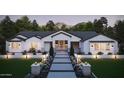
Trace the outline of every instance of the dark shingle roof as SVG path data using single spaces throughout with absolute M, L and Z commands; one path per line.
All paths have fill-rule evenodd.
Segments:
M 20 32 L 15 36 L 20 35 L 27 37 L 27 39 L 32 37 L 34 36 L 41 39 L 42 38 L 52 34 L 56 32 L 57 31 L 32 31 L 34 32 L 30 31 L 24 31 Z M 68 31 L 67 33 L 71 34 L 80 38 L 81 38 L 82 41 L 84 41 L 98 35 L 99 34 L 94 31 Z M 25 39 L 20 37 L 16 37 L 14 38 L 18 38 L 24 41 L 27 40 Z
M 82 39 L 82 41 L 88 40 L 89 39 L 98 35 L 99 34 L 94 31 L 70 31 L 69 33 L 78 37 Z

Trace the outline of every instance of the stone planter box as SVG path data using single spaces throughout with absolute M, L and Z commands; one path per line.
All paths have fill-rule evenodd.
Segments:
M 88 63 L 83 63 L 81 64 L 82 68 L 82 71 L 83 75 L 87 77 L 87 76 L 91 76 L 91 65 Z
M 31 74 L 36 75 L 36 76 L 40 74 L 41 68 L 40 64 L 36 63 L 35 63 L 31 65 Z

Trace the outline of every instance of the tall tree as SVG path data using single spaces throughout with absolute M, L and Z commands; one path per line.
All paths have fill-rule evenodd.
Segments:
M 84 31 L 85 29 L 85 24 L 86 23 L 82 22 L 80 23 L 79 23 L 75 25 L 70 29 L 73 31 Z
M 95 19 L 94 22 L 94 30 L 98 33 L 103 33 L 103 22 L 102 24 L 101 20 L 99 20 Z
M 46 30 L 49 31 L 55 31 L 56 29 L 55 30 L 55 25 L 53 21 L 51 20 L 49 20 L 46 25 Z
M 23 16 L 23 18 L 22 16 L 20 20 L 19 18 L 16 22 L 16 26 L 18 31 L 28 30 L 32 30 L 32 26 L 31 22 L 27 16 Z
M 32 30 L 37 31 L 39 31 L 39 25 L 38 25 L 36 20 L 33 20 L 32 25 Z
M 1 21 L 0 26 L 1 26 L 0 29 L 2 31 L 0 31 L 2 35 L 6 38 L 8 38 L 16 34 L 15 25 L 15 23 L 11 20 L 9 16 L 5 16 L 5 18 Z
M 104 29 L 103 27 L 104 32 L 107 31 L 108 21 L 106 17 L 101 17 L 100 20 L 102 22 Z
M 122 21 L 119 20 L 115 25 L 115 27 L 114 25 L 115 29 L 118 41 L 121 43 L 124 43 L 124 20 Z
M 88 31 L 93 31 L 94 30 L 94 26 L 92 22 L 91 23 L 90 21 L 86 23 L 85 26 L 85 30 Z

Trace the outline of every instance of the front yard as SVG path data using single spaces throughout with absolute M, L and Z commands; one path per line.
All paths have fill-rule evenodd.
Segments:
M 96 59 L 98 60 L 92 59 L 85 59 L 85 61 L 86 61 L 92 65 L 92 72 L 99 78 L 124 78 L 124 60 L 120 60 L 106 59 Z
M 30 68 L 31 64 L 35 62 L 36 61 L 38 60 L 36 59 L 0 59 L 0 77 L 10 77 L 17 78 L 21 78 L 26 77 L 24 76 L 30 72 Z
M 124 78 L 124 60 L 120 60 L 106 59 L 84 59 L 84 61 L 86 61 L 92 65 L 92 72 L 99 78 Z M 38 59 L 0 59 L 0 77 L 7 77 L 18 78 L 22 78 L 30 72 L 30 67 L 32 63 L 35 63 L 33 62 L 40 60 Z

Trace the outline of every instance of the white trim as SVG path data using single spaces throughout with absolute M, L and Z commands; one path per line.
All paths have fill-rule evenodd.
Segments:
M 63 33 L 68 34 L 68 35 L 77 37 L 78 39 L 82 39 L 76 36 L 71 34 L 64 31 L 59 31 L 57 32 L 56 32 L 47 36 L 46 36 L 42 38 L 41 39 L 45 38 L 49 36 L 55 35 L 61 33 Z

